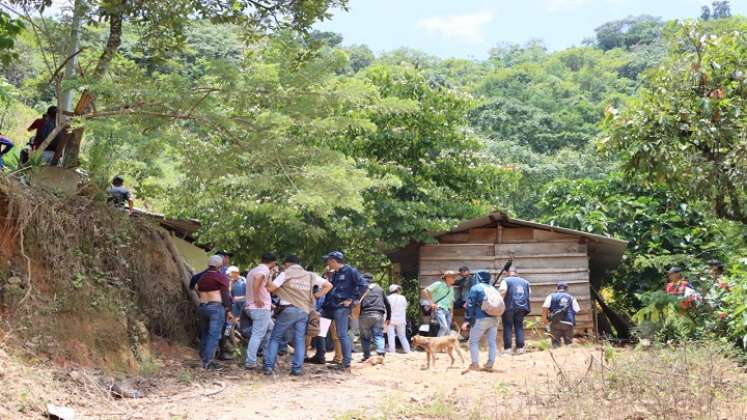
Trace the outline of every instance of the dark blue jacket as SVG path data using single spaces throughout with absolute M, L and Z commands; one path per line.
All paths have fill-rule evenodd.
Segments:
M 335 272 L 331 280 L 333 288 L 328 294 L 324 304 L 324 308 L 329 310 L 341 307 L 342 302 L 349 299 L 357 302 L 368 287 L 367 282 L 356 269 L 348 265 L 344 265 L 341 269 Z
M 569 293 L 565 292 L 556 292 L 551 295 L 551 302 L 549 310 L 550 314 L 558 310 L 567 305 L 568 309 L 565 314 L 562 318 L 557 321 L 565 323 L 575 326 L 576 322 L 576 318 L 575 317 L 576 313 L 573 308 L 573 297 Z
M 504 279 L 507 286 L 507 291 L 504 300 L 506 308 L 506 312 L 524 311 L 527 314 L 531 312 L 530 303 L 530 287 L 528 281 L 518 276 L 512 276 Z
M 484 286 L 490 286 L 483 283 L 478 283 L 471 288 L 469 292 L 465 317 L 472 325 L 476 319 L 480 319 L 488 317 L 494 317 L 484 312 L 481 308 L 483 301 L 486 297 L 484 289 Z
M 203 270 L 203 271 L 197 273 L 192 276 L 190 280 L 190 290 L 195 290 L 196 285 L 200 278 L 207 270 Z

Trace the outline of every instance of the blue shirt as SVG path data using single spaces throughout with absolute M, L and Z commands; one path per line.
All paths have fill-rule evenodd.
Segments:
M 14 146 L 14 144 L 7 138 L 3 136 L 0 136 L 0 169 L 4 168 L 4 163 L 2 157 L 11 150 Z
M 354 268 L 348 265 L 345 265 L 335 272 L 331 280 L 333 288 L 329 293 L 324 305 L 325 309 L 334 309 L 342 306 L 342 302 L 349 299 L 354 301 L 358 301 L 367 288 L 367 282 L 359 272 Z
M 495 317 L 484 312 L 481 308 L 483 301 L 486 297 L 484 287 L 485 286 L 491 287 L 484 283 L 478 283 L 470 288 L 467 303 L 465 314 L 465 318 L 473 324 L 476 319 L 480 319 L 488 317 Z
M 246 294 L 246 279 L 243 277 L 239 277 L 232 287 L 231 292 L 231 296 L 234 298 L 240 297 L 241 298 L 245 298 Z

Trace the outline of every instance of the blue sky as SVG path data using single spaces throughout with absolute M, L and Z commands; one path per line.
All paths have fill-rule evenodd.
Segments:
M 335 10 L 332 19 L 316 25 L 316 29 L 341 33 L 345 44 L 366 44 L 377 53 L 403 47 L 415 48 L 440 57 L 485 58 L 490 48 L 500 42 L 523 43 L 531 39 L 542 39 L 550 49 L 555 50 L 581 44 L 582 40 L 593 35 L 593 29 L 604 23 L 631 15 L 649 14 L 667 19 L 698 17 L 702 4 L 710 4 L 710 0 L 462 0 L 349 0 L 350 11 Z M 731 0 L 732 14 L 747 15 L 747 0 Z

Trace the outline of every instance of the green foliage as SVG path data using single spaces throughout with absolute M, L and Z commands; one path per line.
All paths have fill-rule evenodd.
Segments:
M 601 49 L 606 51 L 616 48 L 623 48 L 627 49 L 656 42 L 660 36 L 664 24 L 660 18 L 647 15 L 642 15 L 636 17 L 632 16 L 619 20 L 606 23 L 595 29 L 596 40 L 596 45 Z
M 747 223 L 747 214 L 743 209 L 747 203 L 745 186 L 747 182 L 747 143 L 743 136 L 747 120 L 747 75 L 744 70 L 747 53 L 747 20 L 734 18 L 730 20 L 720 20 L 718 25 L 700 22 L 691 22 L 670 25 L 668 32 L 670 47 L 667 57 L 660 67 L 646 73 L 638 97 L 620 112 L 610 108 L 606 123 L 608 136 L 601 144 L 606 149 L 619 155 L 628 173 L 644 173 L 647 183 L 662 182 L 684 197 L 693 200 L 707 200 L 717 217 Z
M 23 23 L 18 19 L 12 19 L 8 14 L 3 11 L 0 11 L 0 64 L 7 66 L 14 60 L 18 58 L 18 54 L 14 51 L 15 41 L 16 37 L 20 34 L 24 27 Z

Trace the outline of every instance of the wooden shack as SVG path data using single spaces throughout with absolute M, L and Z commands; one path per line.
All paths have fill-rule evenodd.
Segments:
M 466 221 L 450 231 L 431 233 L 434 243 L 427 244 L 414 242 L 403 248 L 389 252 L 388 256 L 393 264 L 393 276 L 403 278 L 418 278 L 421 286 L 425 287 L 437 280 L 445 270 L 456 270 L 466 265 L 473 271 L 484 269 L 492 272 L 495 278 L 508 259 L 512 258 L 519 271 L 519 275 L 530 281 L 532 287 L 530 320 L 540 321 L 541 307 L 545 297 L 556 289 L 556 283 L 561 280 L 569 282 L 569 291 L 578 299 L 583 311 L 577 318 L 577 334 L 596 335 L 597 329 L 591 288 L 600 289 L 608 272 L 620 262 L 627 242 L 599 235 L 512 218 L 503 213 L 497 212 L 486 216 Z M 459 310 L 454 315 L 461 315 Z

